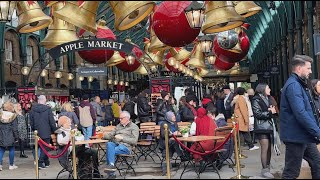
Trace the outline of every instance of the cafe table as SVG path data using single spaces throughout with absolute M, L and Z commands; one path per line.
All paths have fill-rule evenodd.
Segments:
M 198 136 L 181 137 L 177 137 L 178 140 L 182 142 L 197 143 L 203 149 L 200 143 L 200 142 L 210 140 L 214 140 L 212 141 L 219 140 L 226 138 L 222 136 L 208 136 L 200 135 Z M 181 179 L 185 171 L 186 172 L 187 165 L 191 164 L 195 171 L 197 175 L 197 178 L 200 179 L 200 170 L 197 169 L 196 163 L 194 161 L 193 156 L 190 156 L 188 161 L 186 165 L 184 161 L 184 169 L 181 174 L 180 176 L 180 180 Z M 200 167 L 198 168 L 200 169 Z

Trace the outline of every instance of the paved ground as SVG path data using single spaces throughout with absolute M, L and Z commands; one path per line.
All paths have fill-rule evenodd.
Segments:
M 15 163 L 19 168 L 15 170 L 8 170 L 8 152 L 6 152 L 3 162 L 3 171 L 0 171 L 0 179 L 35 179 L 35 170 L 32 156 L 31 151 L 27 151 L 28 158 L 24 159 L 19 157 L 18 152 L 16 152 Z M 162 179 L 167 177 L 165 176 L 161 176 L 161 171 L 159 158 L 155 157 L 156 163 L 149 159 L 145 160 L 143 158 L 139 161 L 138 165 L 134 165 L 135 169 L 137 173 L 137 177 L 132 175 L 134 174 L 128 173 L 126 177 L 128 179 Z M 241 169 L 241 174 L 245 176 L 252 176 L 249 178 L 263 179 L 260 175 L 261 166 L 260 159 L 260 149 L 252 151 L 246 150 L 243 146 L 243 154 L 249 157 L 245 159 L 241 159 L 241 163 L 246 167 Z M 40 170 L 40 179 L 49 179 L 56 178 L 56 176 L 61 169 L 60 165 L 56 159 L 51 159 L 51 166 L 44 170 Z M 271 170 L 275 177 L 279 178 L 284 166 L 284 145 L 281 148 L 283 153 L 279 156 L 272 155 Z M 228 179 L 236 175 L 236 173 L 226 165 L 219 171 L 222 179 Z M 218 175 L 209 169 L 200 175 L 200 179 L 217 179 Z M 179 179 L 183 169 L 181 166 L 179 169 L 173 168 L 171 172 L 171 179 Z M 195 172 L 191 171 L 184 174 L 182 178 L 185 179 L 193 179 L 197 177 Z M 101 165 L 100 168 L 103 175 L 106 175 L 103 171 L 104 165 Z M 119 176 L 117 171 L 117 179 L 123 179 L 123 177 Z M 67 174 L 63 174 L 61 178 L 67 178 Z

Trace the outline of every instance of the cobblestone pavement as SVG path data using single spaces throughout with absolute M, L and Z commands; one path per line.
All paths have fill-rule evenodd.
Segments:
M 15 163 L 19 168 L 14 170 L 8 170 L 8 151 L 6 151 L 3 161 L 3 171 L 0 171 L 0 179 L 35 179 L 35 169 L 34 162 L 32 156 L 31 151 L 26 151 L 29 158 L 19 158 L 19 152 L 16 152 Z M 134 165 L 137 174 L 134 177 L 132 173 L 127 173 L 125 179 L 163 179 L 167 177 L 162 175 L 160 164 L 160 159 L 154 156 L 156 163 L 155 163 L 150 159 L 144 160 L 144 158 L 140 159 L 138 165 Z M 250 179 L 263 179 L 260 175 L 261 168 L 260 157 L 260 149 L 251 151 L 245 149 L 248 147 L 242 147 L 242 154 L 248 156 L 248 158 L 239 160 L 241 164 L 245 165 L 245 168 L 241 168 L 241 174 L 245 176 L 250 176 Z M 43 170 L 39 170 L 39 175 L 40 179 L 54 179 L 62 168 L 56 159 L 51 159 L 51 164 L 49 168 Z M 276 175 L 274 176 L 280 179 L 280 175 L 283 169 L 284 165 L 284 145 L 281 146 L 282 152 L 281 156 L 276 156 L 272 154 L 271 168 L 271 172 Z M 237 174 L 225 164 L 219 172 L 222 179 L 229 179 Z M 219 179 L 218 175 L 212 171 L 212 168 L 207 168 L 207 170 L 200 175 L 200 179 Z M 171 171 L 171 179 L 179 179 L 183 168 L 181 165 L 179 169 L 173 167 Z M 197 177 L 195 171 L 185 172 L 182 179 L 193 179 Z M 100 167 L 100 171 L 104 176 L 108 176 L 102 171 L 105 166 L 103 163 Z M 124 179 L 120 176 L 117 171 L 117 179 Z M 68 177 L 65 173 L 60 178 L 66 178 Z

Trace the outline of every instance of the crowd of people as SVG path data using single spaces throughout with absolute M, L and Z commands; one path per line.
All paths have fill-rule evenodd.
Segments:
M 52 143 L 51 134 L 55 133 L 68 132 L 75 128 L 82 132 L 84 140 L 88 140 L 95 134 L 97 126 L 106 126 L 113 125 L 117 127 L 110 133 L 104 134 L 103 138 L 108 139 L 105 171 L 109 174 L 109 178 L 115 178 L 115 155 L 120 154 L 130 154 L 137 143 L 139 136 L 139 128 L 141 123 L 153 121 L 160 126 L 161 133 L 159 143 L 159 149 L 165 158 L 165 150 L 164 125 L 167 124 L 169 128 L 169 137 L 182 135 L 176 122 L 191 122 L 190 135 L 214 135 L 215 129 L 227 125 L 227 120 L 234 119 L 239 125 L 239 133 L 243 140 L 243 144 L 247 145 L 249 150 L 255 150 L 260 149 L 261 153 L 262 176 L 266 178 L 275 178 L 270 171 L 272 144 L 276 152 L 277 132 L 286 146 L 285 159 L 285 165 L 282 178 L 295 178 L 299 176 L 302 159 L 307 160 L 311 166 L 313 178 L 320 178 L 320 155 L 316 145 L 320 142 L 320 130 L 319 126 L 320 108 L 320 79 L 310 80 L 312 58 L 302 55 L 295 55 L 291 61 L 292 73 L 281 90 L 280 106 L 271 94 L 271 89 L 267 83 L 259 83 L 255 89 L 245 89 L 241 86 L 233 90 L 227 84 L 221 89 L 216 89 L 214 93 L 205 95 L 200 100 L 191 88 L 186 89 L 183 96 L 177 101 L 170 92 L 162 91 L 155 105 L 150 102 L 150 90 L 144 90 L 136 97 L 127 98 L 121 104 L 115 99 L 100 99 L 99 95 L 90 99 L 88 95 L 83 95 L 80 102 L 74 101 L 64 103 L 58 115 L 58 121 L 55 120 L 51 107 L 47 105 L 46 96 L 40 95 L 36 103 L 30 104 L 30 109 L 25 113 L 20 104 L 9 101 L 4 103 L 0 112 L 0 171 L 3 170 L 3 158 L 5 150 L 9 149 L 9 170 L 18 168 L 14 163 L 15 145 L 19 144 L 21 158 L 28 158 L 24 151 L 29 133 L 37 130 L 40 138 L 48 144 Z M 183 162 L 188 159 L 188 155 L 183 151 L 176 141 L 171 138 L 169 144 L 170 159 L 175 152 Z M 41 149 L 39 159 L 35 159 L 39 164 L 40 170 L 50 167 L 49 157 Z M 215 145 L 212 141 L 204 141 L 200 143 L 205 152 L 213 149 Z M 201 156 L 194 154 L 193 159 L 201 164 L 203 160 Z M 199 147 L 191 144 L 190 149 L 197 151 Z M 65 145 L 66 141 L 61 139 L 57 141 Z M 260 146 L 255 146 L 257 140 Z M 84 148 L 90 148 L 87 143 Z M 154 114 L 150 113 L 154 108 Z

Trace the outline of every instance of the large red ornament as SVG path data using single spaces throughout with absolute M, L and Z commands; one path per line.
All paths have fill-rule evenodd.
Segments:
M 161 41 L 165 44 L 172 47 L 181 47 L 191 43 L 200 33 L 200 29 L 195 29 L 191 28 L 188 22 L 184 11 L 191 3 L 191 1 L 163 1 L 158 7 L 154 13 L 153 18 L 153 22 L 151 23 L 155 33 L 159 39 Z
M 228 70 L 232 68 L 235 64 L 236 63 L 231 63 L 225 62 L 220 59 L 217 57 L 215 63 L 213 64 L 213 68 L 220 70 Z
M 133 65 L 130 65 L 126 62 L 128 61 L 125 61 L 121 63 L 116 65 L 116 67 L 125 72 L 132 72 L 136 70 L 140 65 L 141 64 L 136 58 Z M 135 45 L 133 49 L 132 48 L 132 53 L 138 58 L 140 59 L 143 54 L 143 52 L 140 48 Z M 124 58 L 125 58 L 125 54 L 121 52 L 120 51 L 120 55 Z
M 217 37 L 215 37 L 214 42 L 213 50 L 217 58 L 218 58 L 223 61 L 231 63 L 234 63 L 239 61 L 243 59 L 247 54 L 249 50 L 250 46 L 250 42 L 248 37 L 244 31 L 242 29 L 241 32 L 239 34 L 239 39 L 240 47 L 242 51 L 241 53 L 237 53 L 224 49 L 219 46 L 217 41 Z
M 96 50 L 86 50 L 78 51 L 78 53 L 82 59 L 83 59 L 93 64 L 99 64 L 104 63 L 110 59 L 114 53 L 114 51 L 113 50 L 109 50 L 100 49 Z M 97 29 L 96 38 L 103 38 L 107 39 L 116 40 L 116 36 L 114 34 L 111 29 L 110 29 L 105 26 L 98 26 Z M 89 32 L 86 31 L 82 29 L 79 32 L 79 37 L 83 36 Z M 92 35 L 94 36 L 91 32 L 90 35 Z

